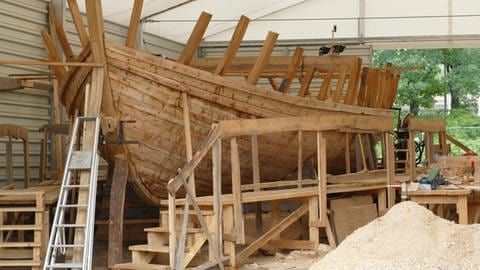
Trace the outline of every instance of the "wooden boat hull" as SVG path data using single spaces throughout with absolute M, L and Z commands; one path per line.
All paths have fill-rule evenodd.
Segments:
M 167 197 L 166 184 L 186 162 L 186 151 L 181 93 L 187 93 L 188 99 L 193 149 L 197 150 L 209 132 L 212 123 L 228 119 L 320 115 L 392 115 L 390 110 L 369 108 L 325 102 L 308 98 L 291 96 L 227 78 L 128 48 L 121 45 L 106 42 L 106 54 L 108 66 L 108 77 L 115 108 L 120 119 L 137 121 L 134 123 L 125 125 L 125 135 L 127 140 L 138 140 L 139 144 L 119 146 L 108 146 L 103 153 L 108 160 L 112 160 L 115 152 L 126 151 L 130 169 L 130 180 L 142 196 L 153 203 L 159 203 L 160 199 Z M 263 135 L 258 137 L 261 179 L 270 180 L 283 179 L 296 170 L 298 161 L 298 141 L 296 132 L 281 134 Z M 61 99 L 69 112 L 82 107 L 83 94 L 82 89 L 89 76 L 89 67 L 80 67 L 70 71 L 69 76 L 61 86 Z M 344 153 L 345 139 L 342 133 L 330 132 L 325 135 L 327 142 L 330 173 L 344 173 Z M 239 142 L 242 176 L 242 183 L 252 183 L 251 150 L 251 137 L 241 137 Z M 195 174 L 197 194 L 207 195 L 211 193 L 211 160 L 207 159 L 197 167 Z M 230 179 L 229 145 L 224 141 L 222 147 L 224 187 L 227 192 Z M 303 152 L 304 162 L 315 154 L 315 134 L 304 134 Z M 83 53 L 84 60 L 88 58 L 88 53 Z

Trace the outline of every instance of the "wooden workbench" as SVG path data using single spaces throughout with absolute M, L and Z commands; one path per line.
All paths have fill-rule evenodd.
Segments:
M 422 190 L 412 191 L 408 192 L 408 195 L 411 200 L 420 204 L 455 204 L 456 208 L 459 218 L 459 224 L 468 224 L 468 196 L 472 193 L 472 189 L 441 189 L 439 190 Z

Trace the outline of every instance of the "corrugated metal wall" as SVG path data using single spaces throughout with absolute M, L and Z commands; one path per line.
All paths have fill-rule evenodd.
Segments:
M 0 59 L 31 60 L 46 60 L 43 44 L 40 35 L 40 30 L 47 27 L 48 7 L 48 1 L 34 0 L 1 0 L 0 5 Z M 0 124 L 10 123 L 27 127 L 29 131 L 30 145 L 30 174 L 33 179 L 38 176 L 40 145 L 40 140 L 43 135 L 37 131 L 40 126 L 49 122 L 50 116 L 50 97 L 47 91 L 35 89 L 26 89 L 14 91 L 0 91 Z M 48 66 L 24 66 L 2 65 L 0 69 L 0 76 L 4 77 L 13 74 L 49 73 Z M 24 178 L 23 167 L 23 149 L 21 140 L 13 144 L 14 162 L 14 179 L 19 180 Z M 0 179 L 5 179 L 5 146 L 6 138 L 0 138 Z
M 299 46 L 304 49 L 304 55 L 318 55 L 319 48 L 324 46 L 326 44 L 309 41 L 278 41 L 271 55 L 283 56 L 288 55 L 293 55 L 296 47 Z M 372 62 L 373 51 L 371 46 L 363 45 L 347 45 L 345 50 L 341 55 L 353 55 L 361 57 L 362 59 L 363 66 L 370 66 Z M 228 45 L 225 43 L 213 42 L 215 43 L 203 43 L 198 52 L 198 57 L 222 57 Z M 237 53 L 237 56 L 258 56 L 263 42 L 249 42 L 242 45 Z M 319 89 L 323 81 L 322 79 L 314 79 L 311 84 L 312 94 L 316 94 Z M 296 80 L 294 80 L 291 86 L 289 93 L 295 95 L 300 87 L 300 83 Z M 269 81 L 267 79 L 261 78 L 256 85 L 267 88 L 272 88 Z M 333 81 L 331 85 L 331 89 L 335 89 L 336 85 L 336 81 Z M 344 87 L 346 88 L 348 84 L 348 80 Z M 282 81 L 277 81 L 278 86 Z M 244 78 L 237 78 L 240 80 L 244 80 Z
M 48 6 L 50 1 L 44 0 L 0 0 L 0 59 L 30 60 L 43 61 L 47 60 L 40 34 L 41 29 L 48 28 Z M 44 134 L 37 131 L 39 127 L 50 122 L 51 106 L 51 97 L 49 91 L 34 89 L 25 89 L 12 91 L 0 91 L 0 124 L 10 123 L 24 126 L 29 129 L 30 145 L 30 176 L 35 181 L 38 177 L 40 157 L 40 141 Z M 148 34 L 142 36 L 145 48 L 148 52 L 174 58 L 178 56 L 184 45 Z M 0 76 L 6 77 L 10 74 L 27 74 L 50 73 L 49 68 L 45 66 L 22 66 L 0 65 Z M 127 27 L 112 23 L 105 22 L 106 38 L 114 41 L 123 42 L 127 32 Z M 23 148 L 20 141 L 14 144 L 14 175 L 17 180 L 23 180 Z M 75 29 L 71 19 L 70 13 L 67 9 L 64 14 L 66 19 L 65 27 L 68 37 L 75 52 L 80 52 L 80 43 Z M 0 188 L 6 175 L 5 162 L 5 146 L 6 138 L 0 138 Z M 21 181 L 16 181 L 19 186 Z

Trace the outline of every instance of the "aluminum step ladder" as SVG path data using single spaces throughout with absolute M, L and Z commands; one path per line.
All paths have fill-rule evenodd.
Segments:
M 68 154 L 65 166 L 63 178 L 56 210 L 44 263 L 43 270 L 60 269 L 75 269 L 90 270 L 92 263 L 92 257 L 95 211 L 99 156 L 98 151 L 100 127 L 100 116 L 82 116 L 75 119 L 74 126 L 70 140 Z M 91 133 L 93 127 L 94 131 L 93 144 L 91 150 L 78 149 L 77 140 L 82 126 L 85 132 Z M 74 210 L 86 210 L 86 216 L 85 223 L 81 224 L 75 223 L 69 224 L 65 222 L 66 211 L 72 211 Z M 65 231 L 68 228 L 74 230 L 84 230 L 84 241 L 80 244 L 71 244 L 66 242 Z M 76 177 L 75 171 L 82 172 L 90 171 L 90 175 L 88 184 L 80 184 L 73 182 Z M 69 262 L 65 259 L 67 254 L 74 254 L 74 252 L 82 252 L 81 261 L 77 262 Z M 78 202 L 78 194 L 88 192 L 88 197 L 85 203 Z M 95 126 L 89 125 L 90 130 L 85 129 L 87 122 L 94 122 Z M 74 197 L 70 203 L 68 197 Z M 59 256 L 61 254 L 65 256 Z

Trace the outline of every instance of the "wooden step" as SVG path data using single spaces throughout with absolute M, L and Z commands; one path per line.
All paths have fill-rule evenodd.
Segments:
M 150 264 L 136 263 L 121 263 L 123 264 L 118 264 L 114 265 L 114 269 L 121 270 L 170 270 L 171 268 L 169 266 L 165 265 Z
M 42 230 L 42 226 L 36 225 L 4 225 L 0 226 L 0 231 L 19 231 L 36 230 Z
M 201 214 L 204 216 L 212 216 L 214 215 L 214 211 L 212 210 L 201 210 Z M 177 210 L 175 211 L 176 215 L 182 215 L 184 214 L 184 210 Z M 189 210 L 191 211 L 188 211 L 190 216 L 196 216 L 196 212 L 193 210 Z M 161 210 L 160 213 L 163 214 L 168 214 L 168 210 Z
M 0 212 L 42 212 L 43 210 L 39 208 L 33 207 L 2 207 L 1 209 L 0 207 Z
M 166 227 L 154 227 L 150 228 L 145 228 L 144 230 L 145 232 L 162 233 L 169 233 L 169 229 Z M 192 233 L 190 234 L 197 233 L 201 233 L 204 231 L 200 228 L 187 228 L 187 233 Z M 182 229 L 177 229 L 177 232 L 180 232 L 181 230 Z
M 41 264 L 41 262 L 40 261 L 28 260 L 0 260 L 0 267 L 27 267 L 40 266 Z
M 42 246 L 38 243 L 30 242 L 0 242 L 0 248 L 4 248 L 29 247 L 38 247 Z
M 166 253 L 168 254 L 170 250 L 169 248 L 170 247 L 166 245 L 158 246 L 154 246 L 146 244 L 142 244 L 144 245 L 138 245 L 130 246 L 129 249 L 131 251 L 152 252 L 150 253 Z M 190 248 L 186 246 L 185 251 L 186 252 L 188 252 Z

